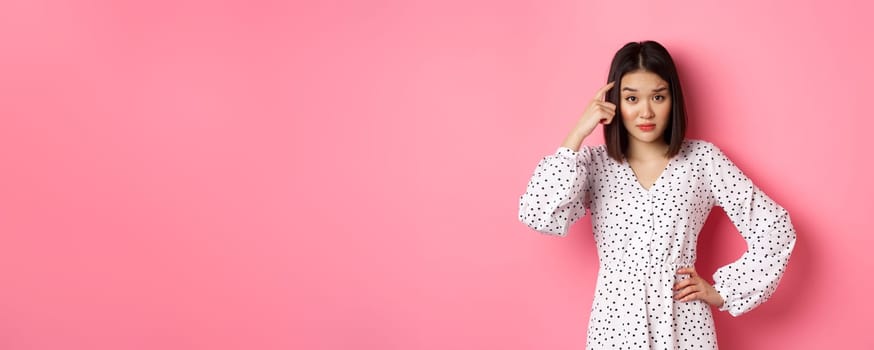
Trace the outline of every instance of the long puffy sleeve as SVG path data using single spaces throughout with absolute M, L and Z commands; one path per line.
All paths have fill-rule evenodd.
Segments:
M 531 228 L 542 233 L 563 236 L 567 234 L 569 227 L 585 214 L 587 208 L 586 195 L 588 169 L 592 158 L 592 152 L 590 147 L 584 145 L 578 152 L 566 147 L 559 147 L 555 154 L 549 155 L 541 159 L 528 183 L 526 191 L 519 199 L 519 220 Z
M 715 205 L 721 206 L 747 243 L 748 249 L 737 261 L 720 268 L 714 273 L 715 288 L 725 301 L 719 310 L 727 311 L 734 316 L 738 316 L 751 310 L 770 298 L 782 277 L 796 241 L 796 234 L 787 211 L 771 199 L 751 182 L 716 146 L 711 145 L 706 174 Z

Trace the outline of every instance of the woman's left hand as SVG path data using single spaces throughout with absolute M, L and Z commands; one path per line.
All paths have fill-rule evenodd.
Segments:
M 689 278 L 682 280 L 674 285 L 674 299 L 683 302 L 694 300 L 701 300 L 712 306 L 721 307 L 725 303 L 723 299 L 712 285 L 705 280 L 695 271 L 694 267 L 682 268 L 677 271 L 678 274 L 688 274 Z

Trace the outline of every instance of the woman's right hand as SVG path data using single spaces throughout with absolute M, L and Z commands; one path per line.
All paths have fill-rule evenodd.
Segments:
M 597 91 L 595 96 L 590 102 L 583 113 L 582 117 L 578 121 L 576 125 L 566 140 L 563 145 L 574 150 L 578 150 L 582 140 L 590 134 L 598 124 L 609 124 L 613 120 L 616 110 L 616 105 L 610 102 L 605 101 L 606 93 L 613 87 L 615 82 L 610 82 Z

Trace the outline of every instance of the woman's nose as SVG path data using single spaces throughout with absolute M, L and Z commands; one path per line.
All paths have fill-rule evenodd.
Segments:
M 647 105 L 644 105 L 640 115 L 641 117 L 646 119 L 650 119 L 654 117 L 654 113 L 652 109 L 649 104 L 645 104 Z

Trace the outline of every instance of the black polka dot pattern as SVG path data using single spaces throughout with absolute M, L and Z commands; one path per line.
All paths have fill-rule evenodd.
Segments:
M 627 162 L 618 162 L 608 157 L 605 146 L 582 146 L 578 152 L 561 146 L 555 154 L 544 157 L 537 166 L 519 203 L 519 220 L 531 228 L 542 233 L 563 236 L 567 234 L 569 227 L 588 211 L 591 215 L 594 236 L 599 256 L 600 265 L 587 335 L 587 349 L 717 349 L 711 309 L 702 301 L 681 302 L 673 300 L 672 285 L 688 276 L 675 274 L 679 268 L 694 266 L 698 234 L 713 206 L 721 206 L 747 243 L 748 249 L 739 260 L 718 269 L 714 275 L 714 286 L 726 302 L 720 309 L 736 316 L 752 310 L 771 296 L 783 274 L 795 244 L 796 235 L 787 212 L 759 189 L 713 144 L 698 140 L 685 140 L 679 154 L 670 160 L 662 174 L 648 190 L 641 186 Z

